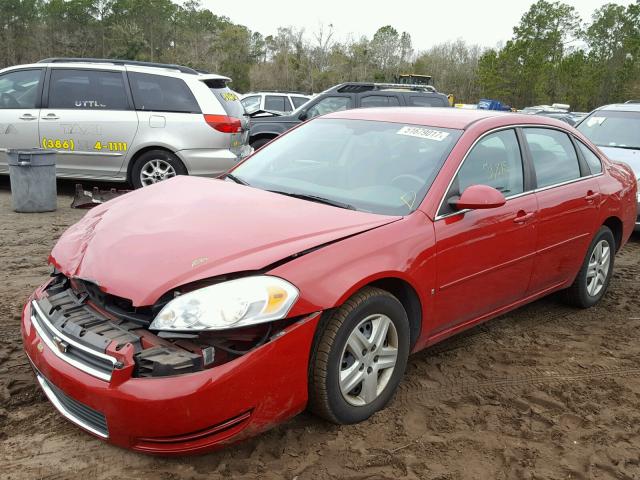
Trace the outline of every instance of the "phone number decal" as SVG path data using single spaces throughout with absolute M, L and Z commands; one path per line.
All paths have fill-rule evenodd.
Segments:
M 68 150 L 72 151 L 75 150 L 75 142 L 71 139 L 67 140 L 44 138 L 43 136 L 42 143 L 43 148 L 48 149 Z
M 94 146 L 94 150 L 100 151 L 104 150 L 111 151 L 126 151 L 128 147 L 127 142 L 105 142 L 97 141 Z

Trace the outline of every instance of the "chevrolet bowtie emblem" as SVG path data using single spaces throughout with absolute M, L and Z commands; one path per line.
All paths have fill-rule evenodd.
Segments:
M 58 337 L 54 335 L 53 340 L 56 346 L 61 353 L 66 353 L 68 346 L 68 344 Z

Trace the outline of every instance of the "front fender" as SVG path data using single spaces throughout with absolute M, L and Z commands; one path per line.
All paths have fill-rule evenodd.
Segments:
M 434 319 L 431 292 L 435 287 L 435 236 L 432 222 L 419 210 L 403 219 L 345 239 L 311 252 L 272 269 L 269 273 L 286 279 L 294 284 L 300 291 L 300 298 L 289 314 L 293 316 L 338 307 L 357 291 L 377 280 L 388 278 L 400 279 L 411 285 L 418 295 L 422 308 L 422 329 L 416 345 L 420 345 L 432 329 L 429 321 Z

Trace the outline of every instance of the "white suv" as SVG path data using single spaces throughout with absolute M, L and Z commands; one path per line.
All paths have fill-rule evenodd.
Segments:
M 312 98 L 310 96 L 295 92 L 274 92 L 264 91 L 262 92 L 251 92 L 246 94 L 241 97 L 241 102 L 244 107 L 246 112 L 250 114 L 259 110 L 263 110 L 271 112 L 288 113 L 296 109 Z
M 8 173 L 6 153 L 1 150 L 39 147 L 57 150 L 57 173 L 58 177 L 129 182 L 135 187 L 146 186 L 179 174 L 217 176 L 231 168 L 252 150 L 248 145 L 248 121 L 238 97 L 226 86 L 230 79 L 221 75 L 205 74 L 183 66 L 117 60 L 60 58 L 44 60 L 34 64 L 16 66 L 0 70 L 0 173 Z

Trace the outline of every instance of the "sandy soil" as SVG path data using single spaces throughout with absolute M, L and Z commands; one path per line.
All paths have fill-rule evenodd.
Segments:
M 61 194 L 57 213 L 22 215 L 11 212 L 7 179 L 0 179 L 0 479 L 130 478 L 155 480 L 220 478 L 312 479 L 439 479 L 640 479 L 640 238 L 636 236 L 617 258 L 616 272 L 608 295 L 599 306 L 586 312 L 570 309 L 551 296 L 411 357 L 406 377 L 390 407 L 363 424 L 343 427 L 331 426 L 306 413 L 259 437 L 227 450 L 199 457 L 163 459 L 127 452 L 94 439 L 63 419 L 40 393 L 20 346 L 19 313 L 27 294 L 47 277 L 46 254 L 64 229 L 84 214 L 68 208 L 71 198 Z M 62 193 L 71 193 L 72 184 L 61 184 Z

